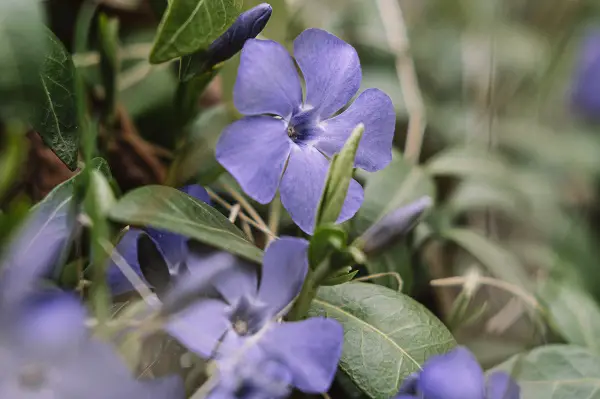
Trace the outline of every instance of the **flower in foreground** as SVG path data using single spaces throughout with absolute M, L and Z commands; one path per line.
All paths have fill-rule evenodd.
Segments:
M 494 372 L 486 379 L 483 370 L 471 352 L 463 347 L 459 347 L 448 353 L 431 357 L 424 365 L 422 371 L 409 377 L 403 384 L 398 395 L 395 399 L 520 399 L 520 388 L 505 372 Z
M 588 33 L 582 45 L 581 52 L 575 73 L 574 82 L 572 90 L 572 103 L 576 110 L 586 117 L 592 120 L 600 121 L 600 30 L 596 30 Z
M 152 228 L 141 229 L 133 228 L 126 232 L 117 245 L 116 249 L 134 271 L 150 285 L 154 288 L 161 288 L 167 285 L 170 281 L 147 281 L 140 265 L 139 258 L 140 253 L 138 245 L 141 235 L 146 234 L 155 245 L 162 259 L 154 260 L 166 263 L 168 273 L 173 276 L 180 274 L 185 267 L 185 263 L 188 253 L 187 242 L 188 238 L 181 235 Z M 113 295 L 120 295 L 133 290 L 133 286 L 131 284 L 122 273 L 113 260 L 109 266 L 107 276 L 108 284 Z M 198 185 L 189 185 L 181 188 L 180 190 L 185 193 L 198 200 L 210 205 L 210 198 L 206 190 L 202 187 Z
M 282 203 L 298 226 L 307 233 L 312 233 L 319 201 L 323 190 L 329 162 L 327 158 L 339 152 L 355 127 L 360 123 L 364 124 L 365 130 L 356 155 L 355 166 L 370 172 L 380 170 L 390 162 L 395 120 L 394 108 L 389 97 L 379 89 L 368 89 L 361 93 L 347 110 L 336 116 L 336 112 L 346 105 L 358 90 L 361 82 L 361 69 L 357 53 L 353 47 L 328 32 L 317 29 L 307 29 L 294 40 L 294 55 L 306 82 L 306 97 L 303 103 L 301 82 L 292 59 L 283 46 L 273 41 L 252 39 L 247 41 L 242 50 L 240 65 L 234 89 L 234 105 L 245 117 L 225 128 L 216 146 L 216 157 L 226 170 L 232 174 L 246 193 L 259 203 L 270 203 L 279 187 Z M 355 215 L 363 200 L 363 190 L 359 183 L 352 179 L 338 223 L 344 221 Z
M 90 399 L 127 399 L 131 398 L 148 399 L 175 399 L 184 397 L 183 383 L 176 377 L 143 382 L 135 379 L 127 367 L 108 344 L 90 337 L 85 322 L 87 315 L 84 308 L 76 297 L 62 292 L 39 292 L 24 299 L 17 308 L 0 307 L 0 367 L 2 371 L 0 378 L 0 397 L 5 398 L 41 399 L 48 398 L 75 399 L 85 398 Z
M 218 275 L 212 283 L 223 299 L 204 299 L 193 304 L 171 318 L 167 325 L 167 331 L 190 350 L 204 357 L 215 357 L 221 373 L 228 377 L 243 364 L 275 364 L 287 377 L 279 375 L 277 379 L 308 393 L 318 393 L 327 390 L 334 376 L 341 353 L 343 334 L 342 326 L 335 320 L 318 317 L 296 322 L 278 322 L 286 308 L 298 294 L 303 284 L 308 268 L 307 252 L 308 242 L 299 238 L 283 237 L 271 243 L 265 252 L 259 283 L 257 266 L 240 263 L 228 272 Z M 234 390 L 231 383 L 227 384 L 233 378 L 223 378 L 225 385 L 219 385 L 218 390 Z M 192 275 L 195 268 L 204 269 L 212 267 L 207 263 L 190 266 Z

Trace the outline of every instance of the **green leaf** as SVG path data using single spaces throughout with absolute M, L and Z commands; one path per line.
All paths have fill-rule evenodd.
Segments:
M 432 180 L 420 167 L 409 165 L 399 153 L 395 153 L 392 162 L 383 170 L 370 174 L 365 185 L 365 199 L 357 215 L 353 221 L 353 228 L 356 233 L 360 234 L 390 211 L 407 204 L 425 195 L 435 198 L 435 187 Z
M 362 123 L 356 126 L 340 152 L 333 157 L 328 172 L 323 193 L 321 197 L 316 218 L 316 226 L 332 223 L 336 222 L 342 209 L 352 177 L 354 165 L 354 161 L 358 147 L 364 131 L 364 126 Z
M 262 251 L 251 243 L 244 234 L 224 216 L 216 210 L 208 205 L 191 197 L 184 193 L 171 187 L 151 185 L 133 190 L 120 199 L 110 212 L 110 217 L 116 221 L 133 225 L 146 225 L 187 236 L 216 247 L 233 253 L 252 261 L 260 263 L 262 258 Z
M 516 355 L 500 365 L 494 368 L 490 372 L 501 370 L 509 373 L 516 379 L 521 388 L 521 399 L 600 399 L 600 357 L 591 353 L 585 348 L 567 345 L 549 345 L 536 348 L 527 353 Z
M 510 252 L 495 242 L 477 232 L 468 229 L 458 228 L 451 228 L 441 232 L 442 237 L 454 242 L 473 256 L 496 277 L 511 283 L 521 286 L 527 286 L 529 279 L 519 259 Z
M 539 294 L 546 306 L 551 327 L 565 339 L 569 343 L 586 347 L 600 355 L 600 308 L 591 296 L 581 288 L 570 282 L 557 282 L 551 281 L 545 285 Z
M 20 0 L 18 1 L 0 1 L 0 114 L 3 118 L 28 116 L 32 110 L 31 99 L 35 97 L 39 90 L 39 84 L 34 77 L 38 75 L 46 50 L 46 39 L 44 23 L 43 5 L 37 0 Z
M 351 281 L 355 276 L 358 272 L 358 270 L 351 271 L 351 267 L 343 268 L 341 272 L 336 272 L 329 276 L 324 279 L 319 285 L 326 286 L 333 286 L 346 283 Z
M 48 28 L 46 32 L 48 38 L 49 48 L 38 76 L 43 90 L 40 96 L 36 98 L 31 123 L 33 127 L 40 135 L 47 146 L 72 170 L 76 169 L 79 143 L 79 135 L 77 123 L 77 117 L 74 76 L 75 70 L 71 57 L 62 43 L 54 35 Z
M 366 267 L 370 274 L 388 273 L 392 272 L 399 273 L 403 285 L 399 286 L 398 280 L 395 276 L 390 274 L 373 279 L 372 281 L 378 283 L 395 290 L 401 290 L 406 293 L 410 292 L 413 280 L 413 270 L 411 262 L 411 255 L 409 247 L 405 241 L 399 241 L 395 245 L 389 249 L 372 257 L 367 257 Z
M 459 147 L 449 149 L 440 153 L 427 162 L 425 167 L 428 173 L 435 176 L 477 177 L 493 180 L 505 180 L 507 176 L 511 176 L 511 171 L 508 165 L 500 158 L 478 147 L 472 148 Z
M 364 392 L 374 399 L 387 399 L 396 394 L 403 380 L 412 373 L 419 370 L 421 366 L 430 356 L 447 352 L 456 345 L 454 338 L 444 325 L 424 307 L 409 297 L 384 287 L 372 284 L 360 283 L 350 283 L 331 287 L 322 287 L 313 302 L 309 315 L 314 316 L 320 315 L 334 318 L 344 326 L 344 344 L 340 367 Z
M 242 5 L 242 0 L 171 0 L 158 28 L 158 32 L 150 56 L 150 62 L 156 64 L 164 62 L 193 53 L 206 48 L 225 31 L 235 20 L 241 11 Z

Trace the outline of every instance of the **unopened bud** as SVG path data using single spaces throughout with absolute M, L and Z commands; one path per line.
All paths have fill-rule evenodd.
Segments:
M 211 54 L 211 63 L 215 65 L 232 57 L 241 50 L 247 40 L 255 38 L 265 27 L 272 13 L 272 8 L 268 3 L 263 3 L 241 14 L 227 31 L 213 42 L 207 51 Z
M 363 252 L 368 255 L 381 250 L 392 244 L 399 238 L 410 231 L 420 217 L 433 203 L 432 199 L 428 196 L 424 196 L 407 205 L 396 209 L 388 213 L 379 221 L 370 227 L 360 238 Z

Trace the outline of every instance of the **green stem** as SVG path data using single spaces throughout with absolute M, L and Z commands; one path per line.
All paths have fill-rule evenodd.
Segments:
M 306 318 L 308 312 L 311 304 L 317 293 L 320 284 L 330 272 L 330 264 L 328 259 L 320 263 L 316 270 L 309 269 L 303 286 L 294 306 L 288 315 L 288 320 L 293 321 L 298 321 Z

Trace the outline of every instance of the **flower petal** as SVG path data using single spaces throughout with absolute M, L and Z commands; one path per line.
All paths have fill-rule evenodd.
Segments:
M 307 393 L 319 393 L 324 392 L 330 387 L 336 372 L 342 349 L 343 339 L 343 328 L 336 320 L 316 317 L 298 322 L 291 322 L 274 325 L 265 335 L 260 344 L 264 351 L 280 361 L 289 369 L 293 377 L 292 385 Z
M 510 376 L 510 375 L 504 372 L 495 372 L 488 376 L 487 387 L 487 394 L 486 399 L 520 399 L 520 388 Z
M 225 309 L 227 305 L 222 300 L 210 299 L 203 299 L 187 307 L 179 313 L 173 316 L 166 325 L 166 331 L 188 349 L 195 353 L 205 357 L 210 357 L 217 344 L 230 325 L 225 315 Z
M 286 132 L 286 126 L 285 121 L 266 116 L 245 117 L 233 123 L 225 129 L 216 146 L 216 158 L 223 166 L 238 182 L 246 194 L 260 203 L 267 203 L 272 200 L 276 192 L 285 164 L 290 152 L 291 144 Z
M 332 34 L 320 29 L 306 29 L 294 40 L 294 55 L 303 74 L 306 84 L 306 93 L 305 108 L 313 108 L 322 119 L 329 117 L 344 106 L 352 98 L 359 88 L 362 76 L 359 59 L 355 49 L 350 45 Z
M 364 123 L 365 129 L 355 159 L 355 166 L 370 172 L 382 169 L 390 163 L 392 156 L 391 152 L 396 119 L 393 105 L 391 99 L 383 92 L 377 89 L 369 89 L 362 92 L 349 108 L 339 115 L 320 124 L 326 133 L 320 135 L 315 146 L 326 154 L 330 156 L 340 151 L 354 129 L 360 123 Z
M 297 109 L 302 105 L 302 91 L 299 77 L 292 59 L 286 49 L 278 43 L 268 40 L 249 39 L 245 44 L 241 52 L 241 58 L 236 82 L 234 88 L 234 104 L 240 113 L 247 115 L 274 114 L 286 119 Z
M 142 275 L 137 255 L 137 244 L 138 238 L 142 231 L 138 229 L 131 229 L 125 233 L 115 248 L 115 249 L 125 260 L 130 267 L 145 281 Z M 114 296 L 120 295 L 133 290 L 134 289 L 130 282 L 123 274 L 112 258 L 107 273 L 107 281 L 111 291 Z
M 485 391 L 484 375 L 481 367 L 473 355 L 465 347 L 459 347 L 448 353 L 441 355 L 434 356 L 427 361 L 423 367 L 418 383 L 419 391 L 424 397 L 451 399 L 480 399 L 484 397 Z
M 322 194 L 329 165 L 328 159 L 312 146 L 292 146 L 292 151 L 280 185 L 281 201 L 295 223 L 306 233 L 313 234 L 317 209 Z M 341 213 L 336 222 L 340 223 L 352 217 L 359 209 L 364 197 L 362 186 L 352 179 Z
M 283 237 L 272 242 L 267 248 L 264 254 L 260 285 L 258 292 L 258 298 L 269 306 L 275 314 L 280 311 L 292 301 L 297 296 L 301 289 L 308 270 L 308 241 L 300 238 L 288 237 Z
M 19 309 L 19 314 L 12 324 L 14 337 L 23 349 L 37 356 L 59 357 L 63 354 L 77 348 L 79 344 L 84 343 L 88 336 L 84 322 L 87 316 L 86 309 L 75 295 L 54 291 L 47 291 L 28 298 Z
M 51 273 L 69 241 L 76 226 L 76 220 L 74 216 L 72 200 L 73 196 L 72 190 L 58 190 L 49 194 L 47 198 L 36 207 L 15 235 L 8 243 L 0 263 L 0 296 L 3 302 L 18 302 L 30 290 L 37 284 L 39 279 L 47 276 Z

